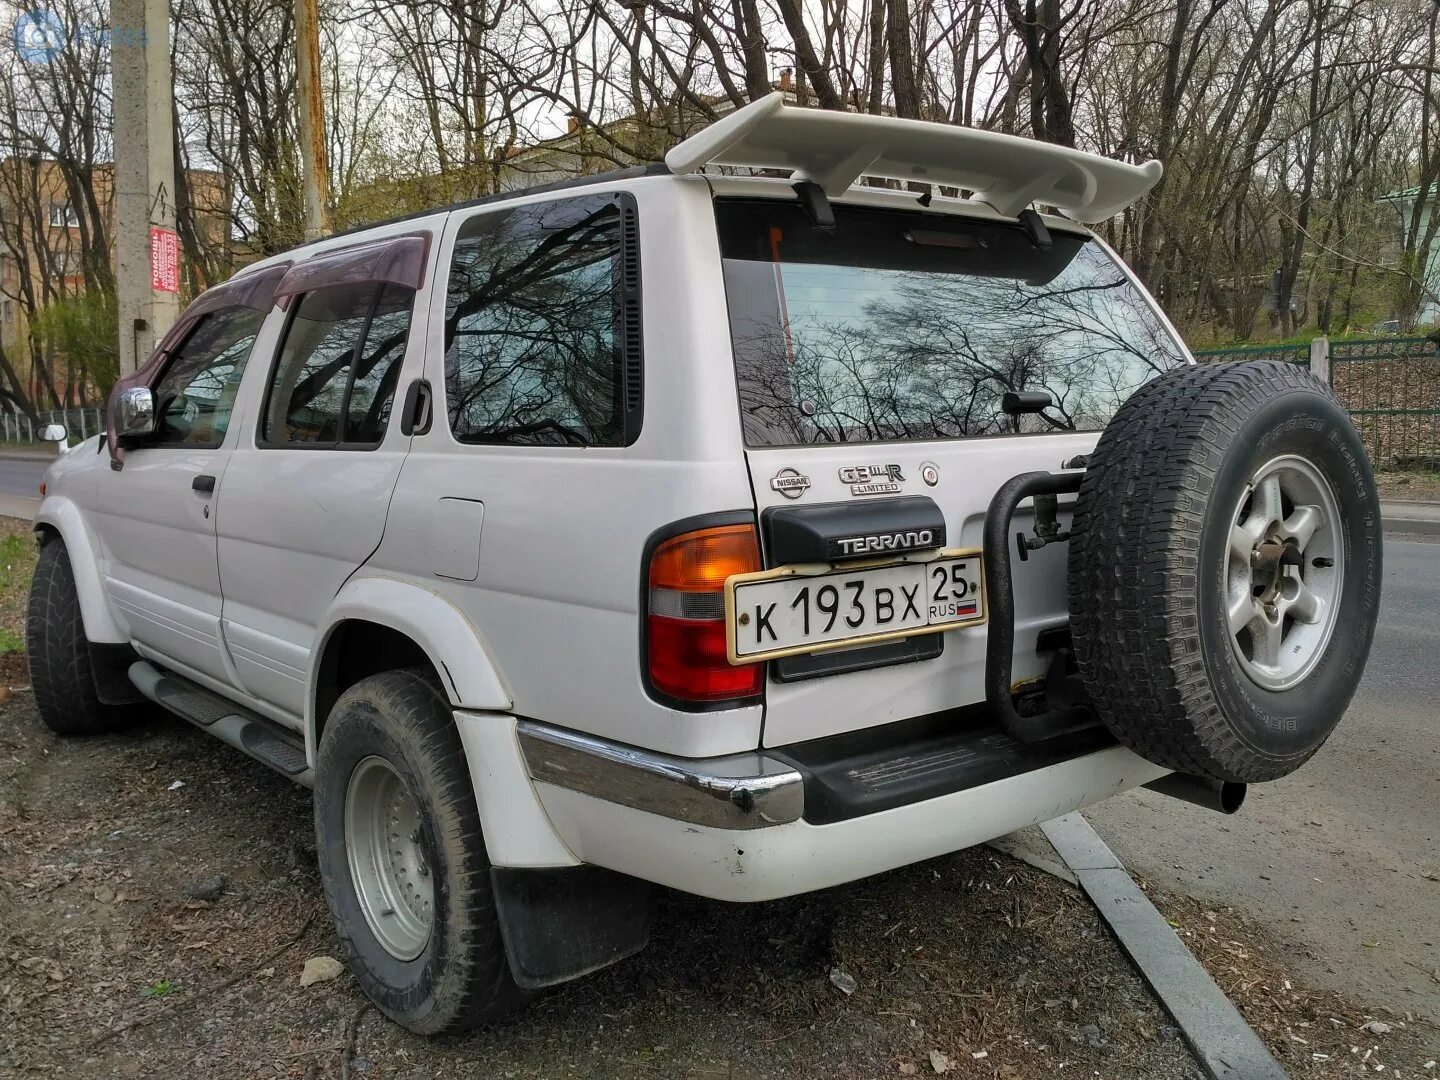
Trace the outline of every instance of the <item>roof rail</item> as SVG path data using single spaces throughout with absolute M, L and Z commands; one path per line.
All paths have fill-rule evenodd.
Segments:
M 990 131 L 894 117 L 787 106 L 778 91 L 737 110 L 670 149 L 664 161 L 674 174 L 696 173 L 708 165 L 789 170 L 793 178 L 816 181 L 831 198 L 841 194 L 863 176 L 968 189 L 1003 215 L 1016 216 L 1033 202 L 1053 206 L 1080 221 L 1092 224 L 1113 216 L 1145 195 L 1161 177 L 1162 164 L 1155 159 L 1138 166 L 1070 148 Z

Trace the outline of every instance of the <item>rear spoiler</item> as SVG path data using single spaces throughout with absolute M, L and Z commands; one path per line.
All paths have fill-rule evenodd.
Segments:
M 1159 180 L 1163 167 L 1157 159 L 1133 165 L 1071 148 L 983 130 L 901 118 L 786 106 L 784 93 L 776 92 L 729 114 L 667 152 L 664 162 L 673 174 L 695 173 L 708 165 L 788 170 L 795 181 L 814 181 L 831 197 L 839 196 L 862 176 L 967 189 L 1005 216 L 1015 217 L 1032 203 L 1052 206 L 1087 225 L 1103 221 L 1143 197 Z

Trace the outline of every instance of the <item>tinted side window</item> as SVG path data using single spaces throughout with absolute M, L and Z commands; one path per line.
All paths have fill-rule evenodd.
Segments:
M 246 363 L 266 313 L 247 308 L 239 308 L 205 314 L 183 342 L 154 389 L 157 421 L 155 432 L 144 440 L 145 446 L 219 447 L 223 440 Z
M 319 447 L 376 445 L 382 440 L 389 417 L 409 329 L 413 290 L 393 285 L 363 285 L 322 289 L 303 295 L 291 317 L 273 369 L 261 430 L 261 444 Z
M 622 308 L 622 213 L 612 196 L 594 196 L 524 206 L 475 216 L 463 225 L 456 242 L 448 285 L 446 319 L 446 384 L 451 430 L 461 442 L 612 446 L 625 444 L 626 412 Z

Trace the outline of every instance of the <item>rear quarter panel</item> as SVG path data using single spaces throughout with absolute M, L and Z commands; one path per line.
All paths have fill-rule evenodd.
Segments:
M 703 180 L 656 177 L 580 189 L 574 197 L 625 189 L 636 197 L 640 224 L 644 351 L 644 418 L 638 441 L 624 448 L 461 445 L 450 433 L 444 380 L 445 282 L 456 232 L 466 217 L 500 207 L 455 212 L 446 227 L 431 303 L 425 370 L 435 393 L 432 428 L 414 439 L 394 494 L 383 542 L 358 576 L 389 576 L 435 590 L 460 609 L 474 627 L 520 715 L 671 753 L 693 757 L 753 749 L 760 739 L 760 707 L 694 714 L 673 709 L 650 699 L 641 681 L 641 557 L 648 536 L 669 523 L 689 516 L 754 508 L 743 454 L 716 237 L 708 187 Z M 456 554 L 468 544 L 479 548 L 474 581 L 444 575 L 460 562 Z M 482 501 L 484 514 L 457 515 L 440 500 Z M 456 520 L 467 523 L 474 535 L 453 535 Z M 563 192 L 516 201 L 536 201 L 572 197 Z

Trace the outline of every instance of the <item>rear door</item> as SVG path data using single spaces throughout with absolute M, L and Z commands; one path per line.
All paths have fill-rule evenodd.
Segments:
M 839 559 L 845 574 L 790 593 L 788 634 L 829 634 L 825 647 L 770 659 L 764 742 L 772 747 L 984 701 L 984 598 L 972 614 L 986 508 L 999 486 L 1030 469 L 1052 472 L 1093 447 L 1099 429 L 1129 393 L 1159 370 L 1185 361 L 1182 346 L 1129 275 L 1098 243 L 1057 223 L 1047 248 L 1013 222 L 837 205 L 834 230 L 814 229 L 795 203 L 721 199 L 716 203 L 744 431 L 767 568 L 807 555 L 791 529 L 776 532 L 775 514 L 840 540 L 876 565 L 886 563 L 888 546 L 914 546 L 926 507 L 940 525 L 924 556 L 957 551 L 957 560 L 913 575 L 926 591 L 901 631 L 877 639 L 907 608 L 898 583 L 909 572 L 857 571 L 858 560 Z M 1037 648 L 1045 628 L 1065 626 L 1066 544 L 1056 542 L 1014 563 L 1016 627 L 1015 680 L 1040 676 L 1048 657 Z M 1044 391 L 1054 404 L 1042 414 L 1004 412 L 1002 395 L 1011 391 Z M 970 624 L 938 633 L 923 627 L 931 603 L 950 613 L 930 618 Z M 1011 533 L 1031 530 L 1028 503 L 1016 515 Z M 840 627 L 848 619 L 868 643 L 855 646 Z
M 218 530 L 225 637 L 242 689 L 298 721 L 303 716 L 310 659 L 317 623 L 348 577 L 371 556 L 382 538 L 391 496 L 411 441 L 399 425 L 397 391 L 407 364 L 417 375 L 422 364 L 423 316 L 415 302 L 421 272 L 410 257 L 429 259 L 428 241 L 398 254 L 376 244 L 352 257 L 343 252 L 320 256 L 316 265 L 298 264 L 280 285 L 279 297 L 289 305 L 278 349 L 262 361 L 267 366 L 258 417 L 249 417 L 226 480 Z

